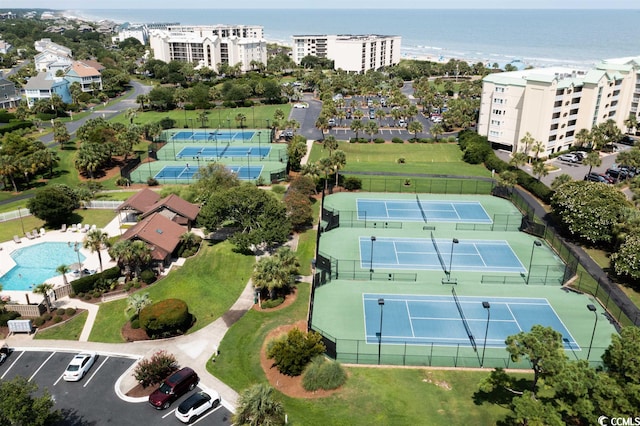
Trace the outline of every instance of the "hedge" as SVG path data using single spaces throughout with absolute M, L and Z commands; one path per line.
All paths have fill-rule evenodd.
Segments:
M 116 266 L 111 268 L 107 269 L 100 273 L 85 276 L 71 282 L 71 285 L 75 294 L 86 293 L 90 292 L 95 289 L 96 282 L 102 278 L 106 281 L 109 280 L 114 280 L 120 277 L 120 268 Z
M 192 325 L 192 316 L 189 312 L 187 304 L 183 301 L 179 299 L 166 299 L 143 308 L 139 315 L 139 324 L 147 333 L 151 338 L 164 337 L 183 333 Z
M 2 135 L 21 129 L 25 129 L 33 127 L 33 123 L 29 121 L 13 121 L 11 122 L 5 126 L 0 127 L 0 135 Z

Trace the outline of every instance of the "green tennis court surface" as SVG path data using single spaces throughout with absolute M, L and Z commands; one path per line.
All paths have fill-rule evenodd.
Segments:
M 378 343 L 379 331 L 382 326 L 382 344 L 401 344 L 406 343 L 415 345 L 434 344 L 440 346 L 475 345 L 484 347 L 484 337 L 487 332 L 486 347 L 504 348 L 506 338 L 511 335 L 530 330 L 533 325 L 550 326 L 563 335 L 565 349 L 580 350 L 581 348 L 550 305 L 547 299 L 539 298 L 458 296 L 465 320 L 462 319 L 453 297 L 440 295 L 404 295 L 363 293 L 365 323 L 365 336 L 367 343 Z M 378 302 L 381 298 L 384 302 L 382 310 Z M 483 302 L 489 302 L 488 308 L 483 308 Z M 487 309 L 491 311 L 489 317 Z M 468 325 L 468 332 L 464 320 Z

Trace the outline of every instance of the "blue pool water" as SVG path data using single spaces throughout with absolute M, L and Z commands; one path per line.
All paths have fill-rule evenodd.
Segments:
M 16 266 L 0 277 L 0 282 L 5 290 L 22 290 L 29 291 L 32 287 L 42 283 L 46 280 L 57 275 L 56 268 L 63 264 L 70 266 L 78 262 L 78 256 L 73 247 L 64 242 L 45 242 L 13 251 L 10 255 L 16 263 Z M 80 252 L 80 262 L 83 262 L 85 258 Z

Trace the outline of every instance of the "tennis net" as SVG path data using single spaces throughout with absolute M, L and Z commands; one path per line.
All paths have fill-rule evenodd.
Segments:
M 474 350 L 477 351 L 477 346 L 473 335 L 467 321 L 456 293 L 455 288 L 452 287 L 452 294 L 464 326 L 469 338 L 471 344 Z
M 447 268 L 443 258 L 440 252 L 434 236 L 433 232 L 431 232 L 431 237 L 433 245 L 435 249 L 442 268 L 446 275 L 447 271 Z
M 416 194 L 416 200 L 421 213 L 423 219 L 425 223 L 428 223 L 428 221 L 425 213 L 422 207 L 421 202 L 419 198 L 418 194 Z

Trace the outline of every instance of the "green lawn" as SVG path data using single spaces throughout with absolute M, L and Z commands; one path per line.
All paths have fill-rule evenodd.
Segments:
M 79 338 L 85 323 L 88 316 L 86 311 L 77 315 L 66 323 L 42 330 L 35 334 L 34 338 L 37 339 L 66 340 L 72 340 L 77 341 Z
M 446 174 L 453 175 L 478 176 L 490 177 L 491 172 L 482 165 L 476 165 L 468 164 L 462 161 L 462 153 L 457 144 L 448 143 L 430 144 L 412 144 L 408 143 L 398 144 L 387 143 L 383 144 L 353 144 L 345 142 L 340 142 L 338 147 L 346 153 L 347 163 L 344 171 L 368 171 L 402 173 Z M 320 143 L 314 143 L 309 161 L 313 162 L 329 155 Z M 405 164 L 398 163 L 399 158 L 404 158 Z
M 234 118 L 239 114 L 243 114 L 246 118 L 244 125 L 245 128 L 267 128 L 267 118 L 272 124 L 274 113 L 277 109 L 281 109 L 287 118 L 291 108 L 291 104 L 282 104 L 280 105 L 257 105 L 254 107 L 232 108 L 224 108 L 218 107 L 208 110 L 207 121 L 203 124 L 199 119 L 199 115 L 203 110 L 184 111 L 186 110 L 175 110 L 164 112 L 147 111 L 145 112 L 138 112 L 134 120 L 135 124 L 142 125 L 159 121 L 164 118 L 168 117 L 176 120 L 176 128 L 184 127 L 185 119 L 188 127 L 201 128 L 220 128 L 224 129 L 230 127 L 234 129 L 239 127 L 239 123 Z M 123 113 L 109 121 L 129 124 L 129 120 Z
M 33 216 L 26 216 L 21 219 L 16 219 L 1 223 L 0 230 L 0 241 L 11 241 L 14 235 L 24 237 L 24 231 L 30 231 L 34 229 L 39 229 L 44 226 L 44 222 Z M 113 210 L 101 209 L 78 209 L 69 217 L 68 224 L 77 223 L 84 223 L 95 224 L 99 228 L 106 226 L 109 222 L 115 218 Z
M 279 399 L 283 402 L 291 424 L 310 425 L 409 425 L 494 424 L 508 412 L 505 408 L 489 403 L 474 404 L 473 394 L 478 388 L 478 383 L 488 372 L 442 371 L 418 369 L 354 367 L 347 369 L 349 378 L 343 389 L 329 397 L 321 399 L 296 399 L 277 394 Z M 296 303 L 279 311 L 269 312 L 248 311 L 228 332 L 220 345 L 220 354 L 214 363 L 209 363 L 207 367 L 210 372 L 236 390 L 241 391 L 254 383 L 267 382 L 259 361 L 259 351 L 267 334 L 276 327 L 306 318 L 310 285 L 305 283 L 299 283 Z
M 297 255 L 300 266 L 300 275 L 311 275 L 311 261 L 315 255 L 315 247 L 317 232 L 316 230 L 307 230 L 307 231 L 299 235 L 299 239 L 297 251 Z
M 230 243 L 226 242 L 210 246 L 206 241 L 197 255 L 187 260 L 184 266 L 173 271 L 166 277 L 140 291 L 149 293 L 150 299 L 155 302 L 169 298 L 179 298 L 186 302 L 190 311 L 196 318 L 196 324 L 189 331 L 190 333 L 200 329 L 218 318 L 232 306 L 246 285 L 251 274 L 255 257 L 238 254 L 234 252 Z M 124 342 L 120 330 L 128 319 L 124 314 L 126 299 L 101 304 L 89 341 L 110 342 Z

